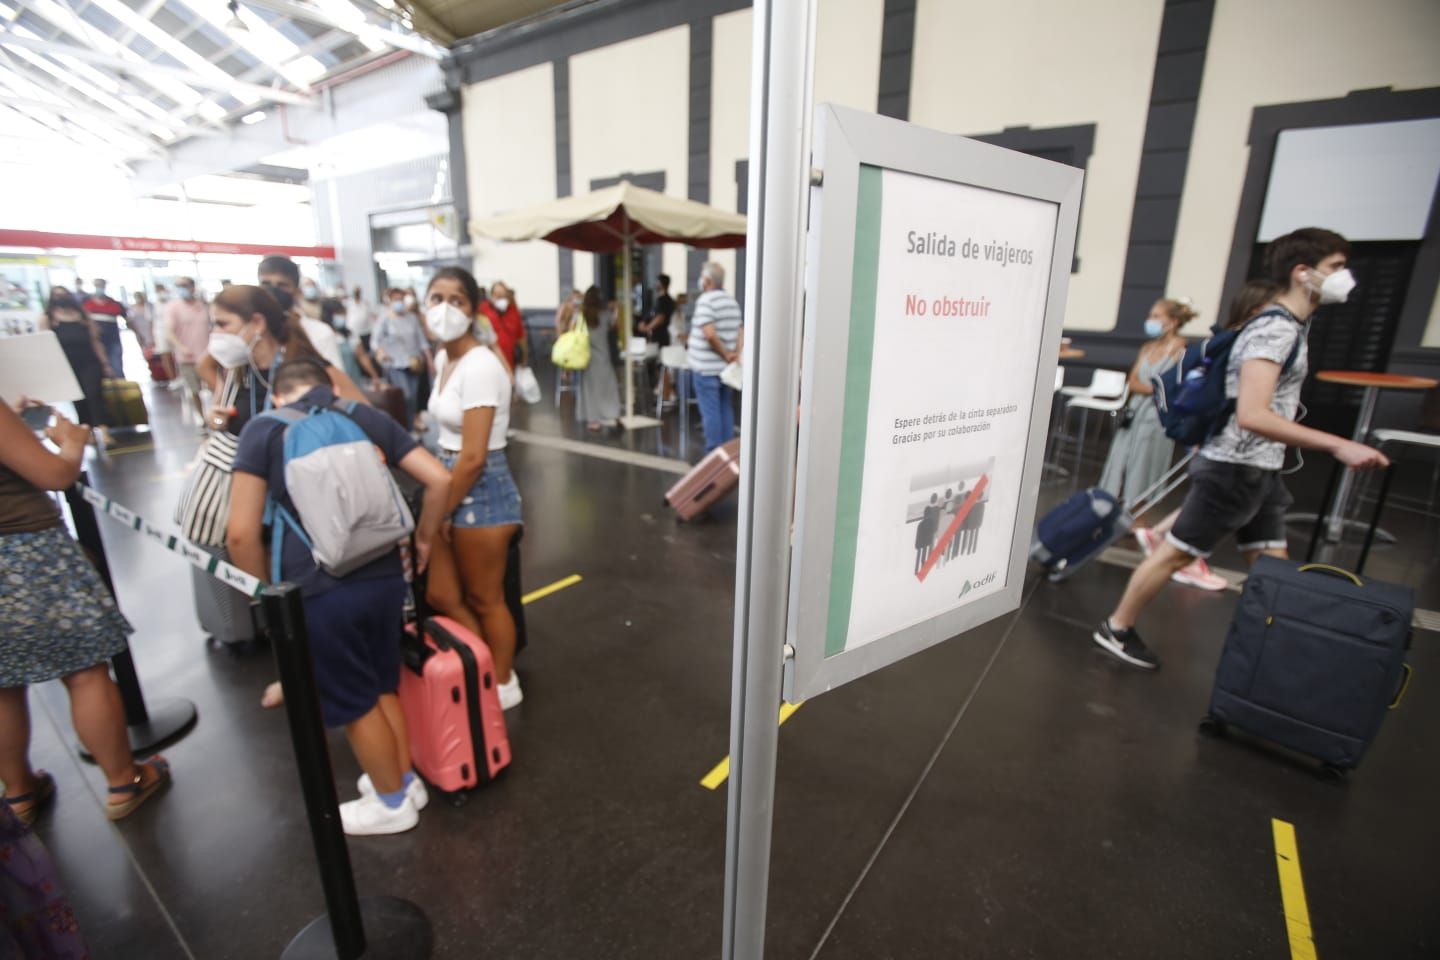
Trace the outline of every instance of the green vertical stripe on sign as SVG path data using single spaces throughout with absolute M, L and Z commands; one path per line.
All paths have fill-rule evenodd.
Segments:
M 852 602 L 872 370 L 882 201 L 882 170 L 876 166 L 862 165 L 859 170 L 849 331 L 831 581 L 825 648 L 826 658 L 843 652 L 846 646 Z

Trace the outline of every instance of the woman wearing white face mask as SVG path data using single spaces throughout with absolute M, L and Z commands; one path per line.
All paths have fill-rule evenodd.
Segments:
M 326 367 L 338 396 L 364 403 L 364 395 L 344 372 L 321 358 L 284 304 L 263 287 L 233 284 L 212 299 L 211 310 L 214 325 L 207 351 L 223 369 L 214 404 L 204 418 L 208 435 L 175 516 L 185 537 L 223 558 L 228 519 L 231 472 L 241 430 L 252 418 L 272 407 L 269 386 L 273 371 L 286 359 L 309 358 Z M 194 580 L 198 616 L 204 631 L 220 643 L 245 643 L 255 638 L 246 597 L 197 570 Z
M 513 382 L 484 318 L 477 325 L 478 285 L 468 270 L 446 267 L 437 272 L 427 289 L 425 321 L 431 334 L 444 344 L 436 363 L 436 383 L 427 409 L 438 425 L 441 460 L 453 475 L 440 537 L 433 543 L 426 597 L 430 605 L 484 639 L 493 657 L 502 708 L 509 709 L 523 700 L 518 677 L 513 671 L 517 629 L 503 596 L 508 546 L 522 527 L 521 498 L 505 457 Z
M 528 365 L 528 345 L 523 317 L 514 301 L 514 293 L 506 284 L 498 281 L 491 286 L 490 299 L 481 305 L 481 311 L 489 321 L 495 332 L 501 355 L 512 369 Z

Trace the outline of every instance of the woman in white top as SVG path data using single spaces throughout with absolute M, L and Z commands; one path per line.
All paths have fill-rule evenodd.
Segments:
M 485 344 L 477 333 L 477 308 L 482 299 L 476 279 L 465 269 L 448 267 L 438 270 L 426 291 L 426 328 L 444 345 L 437 358 L 435 385 L 427 409 L 438 425 L 441 460 L 452 473 L 451 493 L 440 534 L 432 548 L 427 598 L 431 606 L 482 637 L 492 653 L 502 707 L 507 710 L 523 700 L 518 678 L 513 671 L 517 629 L 505 602 L 503 586 L 509 544 L 522 528 L 521 499 L 505 456 L 513 382 L 509 367 L 493 344 L 493 332 Z

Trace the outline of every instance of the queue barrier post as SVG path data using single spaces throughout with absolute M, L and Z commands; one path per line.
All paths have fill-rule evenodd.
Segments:
M 176 697 L 158 698 L 147 703 L 141 687 L 128 641 L 125 647 L 110 660 L 126 716 L 128 738 L 133 752 L 142 756 L 152 753 L 161 746 L 177 739 L 194 726 L 198 716 L 194 702 Z M 77 485 L 71 485 L 65 493 L 78 541 L 89 557 L 117 605 L 119 601 L 94 508 L 81 494 Z M 83 759 L 93 762 L 93 758 L 82 745 L 77 748 Z M 78 478 L 78 484 L 88 485 L 88 476 L 83 471 Z
M 264 615 L 271 637 L 309 825 L 328 913 L 309 923 L 286 947 L 281 960 L 423 960 L 431 955 L 434 936 L 428 919 L 417 905 L 397 897 L 358 897 L 339 813 L 338 801 L 311 660 L 300 587 L 287 583 L 266 586 L 261 594 Z

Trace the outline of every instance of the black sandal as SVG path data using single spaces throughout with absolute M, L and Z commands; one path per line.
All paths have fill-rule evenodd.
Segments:
M 110 796 L 129 795 L 129 799 L 120 803 L 106 804 L 106 817 L 113 822 L 127 817 L 155 793 L 171 782 L 169 762 L 158 756 L 145 763 L 137 764 L 137 772 L 132 783 L 117 787 L 110 787 L 108 792 Z M 154 767 L 157 776 L 148 786 L 144 785 L 143 767 Z
M 22 795 L 3 798 L 10 807 L 13 814 L 23 823 L 28 826 L 34 823 L 42 811 L 55 797 L 55 782 L 51 775 L 42 770 L 36 772 L 36 786 L 30 791 Z M 29 804 L 28 808 L 23 811 L 15 810 L 16 805 Z

